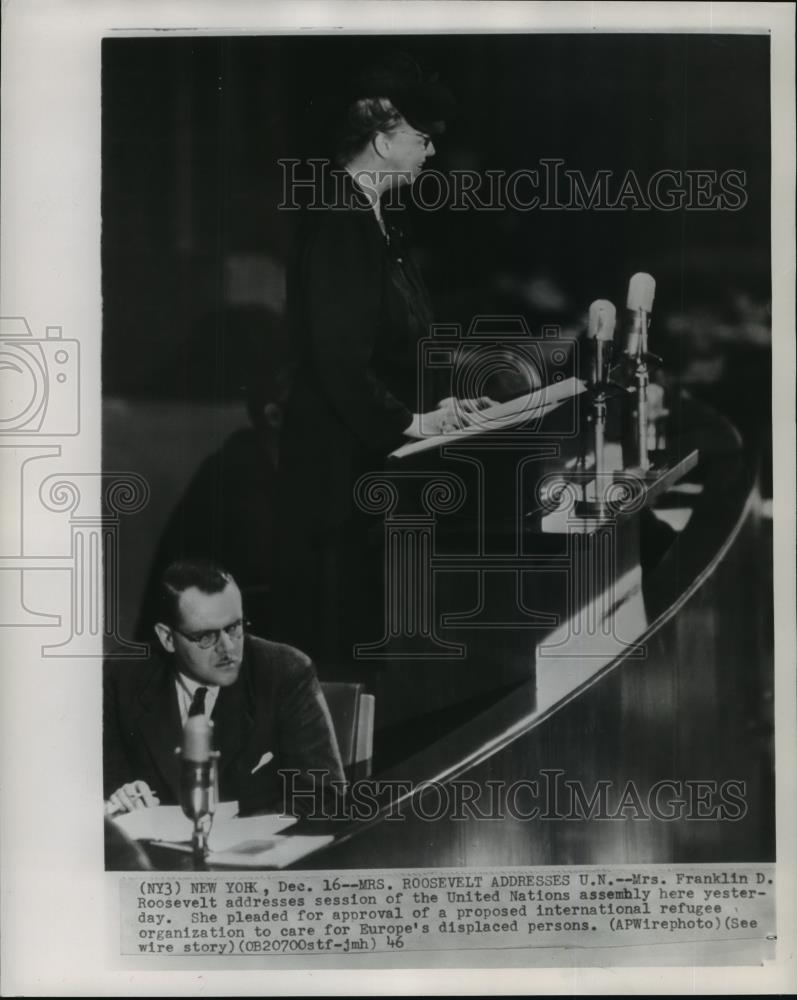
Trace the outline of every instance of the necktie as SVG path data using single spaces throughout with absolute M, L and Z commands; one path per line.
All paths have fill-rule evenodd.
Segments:
M 198 687 L 195 692 L 189 709 L 188 718 L 204 714 L 205 710 L 205 699 L 207 692 L 207 687 Z

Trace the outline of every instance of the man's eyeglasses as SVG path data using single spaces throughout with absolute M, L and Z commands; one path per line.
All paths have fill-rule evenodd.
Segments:
M 187 633 L 173 627 L 173 630 L 202 649 L 208 649 L 217 645 L 223 632 L 231 639 L 235 640 L 240 639 L 243 635 L 245 628 L 249 626 L 250 622 L 244 619 L 240 619 L 221 629 L 215 629 L 194 633 Z

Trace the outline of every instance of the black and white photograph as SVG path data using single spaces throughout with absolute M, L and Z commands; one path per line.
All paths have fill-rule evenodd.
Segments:
M 62 69 L 63 88 L 81 91 L 75 69 L 90 52 L 92 94 L 85 150 L 51 108 L 43 117 L 54 148 L 25 179 L 4 142 L 5 188 L 60 173 L 86 183 L 3 206 L 12 227 L 66 213 L 37 275 L 60 293 L 33 301 L 34 262 L 5 241 L 2 322 L 3 487 L 8 500 L 0 578 L 13 705 L 5 730 L 4 771 L 35 715 L 56 813 L 91 855 L 76 868 L 105 889 L 92 925 L 103 941 L 102 972 L 130 976 L 117 995 L 139 994 L 147 969 L 178 994 L 207 969 L 222 994 L 236 988 L 224 973 L 481 969 L 463 992 L 501 990 L 492 973 L 616 967 L 691 972 L 698 991 L 771 991 L 791 926 L 788 772 L 793 771 L 794 159 L 792 5 L 657 4 L 650 22 L 624 5 L 545 5 L 371 4 L 296 6 L 295 16 L 188 3 L 150 20 L 121 3 L 118 20 L 82 34 L 63 12 L 58 23 L 77 56 Z M 4 836 L 6 894 L 20 891 L 25 867 L 7 877 L 22 830 Z M 17 993 L 36 996 L 36 981 L 16 963 Z M 83 258 L 60 233 L 85 223 Z M 18 924 L 17 939 L 27 941 L 42 912 Z M 79 729 L 86 771 L 66 744 Z M 343 993 L 367 988 L 338 978 L 325 988 Z M 29 81 L 17 55 L 6 75 Z M 50 815 L 36 795 L 28 820 Z M 13 107 L 7 133 L 24 136 Z

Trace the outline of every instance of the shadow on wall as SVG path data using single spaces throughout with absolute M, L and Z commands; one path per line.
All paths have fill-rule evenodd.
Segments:
M 273 546 L 273 522 L 276 476 L 271 448 L 261 432 L 252 427 L 234 432 L 220 448 L 204 460 L 175 507 L 164 528 L 151 565 L 136 629 L 136 639 L 147 640 L 152 636 L 153 614 L 153 597 L 159 576 L 174 559 L 189 557 L 204 557 L 217 561 L 232 573 L 244 593 L 244 611 L 258 634 L 267 634 Z
M 121 569 L 118 616 L 122 636 L 141 640 L 152 638 L 149 612 L 151 587 L 159 574 L 173 558 L 204 555 L 224 563 L 251 595 L 246 611 L 254 623 L 260 624 L 260 601 L 269 584 L 279 404 L 288 376 L 282 319 L 257 305 L 228 307 L 216 315 L 211 313 L 165 345 L 146 384 L 134 393 L 131 387 L 103 399 L 103 469 L 137 472 L 150 484 L 150 503 L 124 526 L 120 534 L 119 564 Z M 104 331 L 104 344 L 118 341 L 118 329 Z

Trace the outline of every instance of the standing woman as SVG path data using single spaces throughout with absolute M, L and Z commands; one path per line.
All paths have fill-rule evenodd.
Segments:
M 276 626 L 281 638 L 303 648 L 315 658 L 323 676 L 351 676 L 352 644 L 381 638 L 381 551 L 368 536 L 372 522 L 357 509 L 352 490 L 361 474 L 382 468 L 389 453 L 411 438 L 453 428 L 456 415 L 449 403 L 421 416 L 417 351 L 418 340 L 428 335 L 432 318 L 429 297 L 405 239 L 405 224 L 391 222 L 383 208 L 402 185 L 412 184 L 435 149 L 433 138 L 441 132 L 452 99 L 444 89 L 425 80 L 413 60 L 401 56 L 388 66 L 363 75 L 350 93 L 336 133 L 334 169 L 320 192 L 325 207 L 307 210 L 299 253 L 289 277 L 288 300 L 295 357 L 294 379 L 284 407 L 279 464 L 280 495 L 276 525 L 277 572 L 275 582 Z

